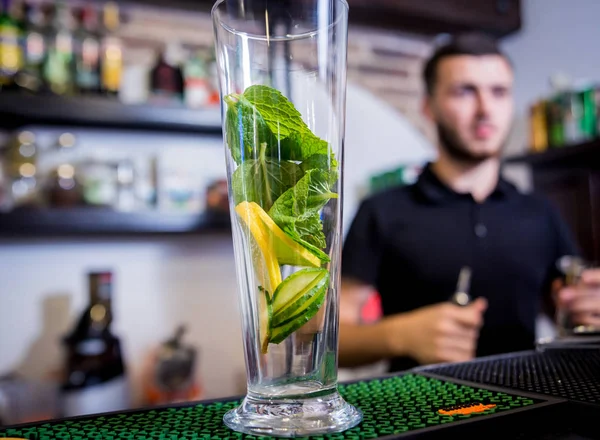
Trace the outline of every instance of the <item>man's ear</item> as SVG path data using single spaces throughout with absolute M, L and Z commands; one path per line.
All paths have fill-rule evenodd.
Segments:
M 429 94 L 425 94 L 425 95 L 422 101 L 422 112 L 425 117 L 430 121 L 434 121 L 433 109 L 432 106 L 433 105 L 431 96 Z

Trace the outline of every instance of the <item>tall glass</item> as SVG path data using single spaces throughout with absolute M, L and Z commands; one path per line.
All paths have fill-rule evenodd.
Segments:
M 247 394 L 241 406 L 225 415 L 224 423 L 234 430 L 258 435 L 297 436 L 342 431 L 358 424 L 362 417 L 361 412 L 344 401 L 337 391 L 338 306 L 341 243 L 342 171 L 345 110 L 347 28 L 348 5 L 345 0 L 219 0 L 212 11 L 216 41 L 229 192 L 247 374 Z

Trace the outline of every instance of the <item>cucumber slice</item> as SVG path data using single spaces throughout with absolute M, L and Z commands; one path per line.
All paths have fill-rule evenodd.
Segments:
M 259 323 L 259 335 L 261 347 L 261 351 L 264 355 L 268 352 L 268 345 L 270 341 L 270 337 L 271 333 L 270 328 L 270 324 L 272 317 L 272 309 L 270 295 L 266 289 L 259 287 L 258 303 Z
M 327 269 L 317 268 L 306 268 L 298 271 L 289 276 L 278 285 L 272 297 L 272 306 L 273 314 L 277 314 L 283 309 L 300 299 L 316 285 L 318 284 L 320 280 L 328 274 Z
M 313 318 L 317 313 L 324 302 L 326 295 L 327 288 L 323 288 L 318 294 L 314 295 L 310 300 L 306 301 L 306 307 L 302 313 L 286 321 L 286 323 L 277 327 L 270 328 L 270 343 L 279 344 Z
M 303 296 L 298 297 L 277 312 L 272 315 L 271 324 L 272 327 L 276 327 L 284 325 L 293 320 L 300 317 L 308 310 L 315 305 L 320 295 L 326 293 L 329 285 L 329 273 L 325 272 L 324 276 L 318 277 L 316 284 L 312 283 L 312 287 L 304 291 Z M 320 307 L 319 303 L 316 310 Z

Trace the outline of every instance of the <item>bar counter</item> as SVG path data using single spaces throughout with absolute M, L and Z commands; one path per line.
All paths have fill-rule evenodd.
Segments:
M 352 440 L 410 438 L 545 439 L 600 439 L 600 346 L 567 349 L 555 348 L 542 351 L 530 351 L 477 359 L 466 363 L 434 365 L 366 380 L 341 383 L 339 389 L 344 398 L 364 411 L 364 420 L 358 427 L 341 433 L 309 438 L 316 440 Z M 221 420 L 224 413 L 239 404 L 240 397 L 181 405 L 88 416 L 0 428 L 0 438 L 11 437 L 40 440 L 69 439 L 118 440 L 122 439 L 149 440 L 255 440 L 256 437 L 236 433 L 225 427 Z

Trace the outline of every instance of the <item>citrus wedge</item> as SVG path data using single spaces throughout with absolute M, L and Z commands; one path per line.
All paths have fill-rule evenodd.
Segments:
M 258 204 L 254 202 L 249 203 L 250 208 L 263 223 L 267 232 L 272 240 L 274 250 L 276 254 L 279 264 L 284 265 L 300 266 L 305 267 L 321 267 L 321 260 L 307 249 L 290 238 L 272 219 Z
M 266 231 L 263 223 L 252 210 L 247 202 L 242 202 L 236 206 L 235 210 L 248 233 L 248 239 L 252 256 L 252 263 L 257 280 L 259 284 L 258 301 L 258 311 L 260 344 L 262 353 L 267 353 L 270 335 L 271 303 L 271 298 L 274 292 L 282 281 L 280 268 L 274 252 L 272 241 Z

